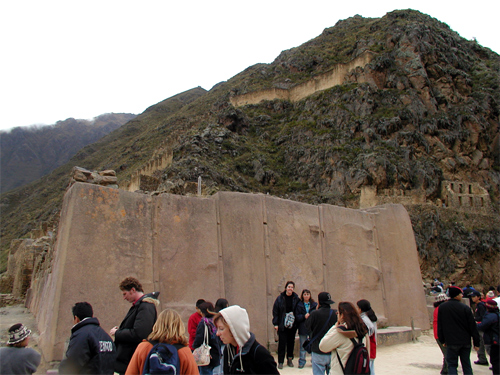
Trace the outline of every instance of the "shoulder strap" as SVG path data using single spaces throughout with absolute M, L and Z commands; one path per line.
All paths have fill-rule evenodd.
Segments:
M 345 370 L 344 365 L 343 365 L 340 357 L 337 350 L 336 351 L 337 357 L 342 370 L 342 373 L 345 374 Z
M 314 338 L 311 339 L 311 343 L 315 341 L 327 326 L 331 318 L 331 316 L 333 312 L 333 310 L 330 310 L 329 316 L 324 325 Z

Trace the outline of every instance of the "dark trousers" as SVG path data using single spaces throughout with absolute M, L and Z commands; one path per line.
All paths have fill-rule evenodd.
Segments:
M 278 363 L 284 363 L 285 355 L 285 349 L 286 351 L 288 359 L 293 359 L 294 355 L 294 347 L 296 331 L 296 328 L 288 329 L 286 328 L 282 331 L 278 332 L 279 339 L 278 346 Z
M 500 346 L 498 345 L 491 345 L 490 353 L 490 362 L 492 366 L 493 372 L 494 375 L 500 375 Z
M 480 337 L 480 346 L 478 351 L 477 354 L 478 361 L 482 363 L 488 363 L 488 361 L 486 355 L 485 347 L 483 337 L 484 333 L 483 331 L 479 331 Z
M 443 363 L 442 368 L 440 374 L 448 374 L 448 366 L 446 360 L 446 347 L 444 347 L 442 343 L 437 339 L 436 340 L 436 341 L 442 352 L 443 356 Z
M 459 345 L 448 345 L 446 352 L 446 361 L 448 365 L 448 374 L 453 375 L 457 375 L 458 359 L 460 358 L 462 369 L 464 375 L 472 375 L 473 373 L 470 360 L 471 346 Z

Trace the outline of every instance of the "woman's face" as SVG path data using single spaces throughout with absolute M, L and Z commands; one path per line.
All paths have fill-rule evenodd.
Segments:
M 286 287 L 286 294 L 287 296 L 291 296 L 293 294 L 294 290 L 294 285 L 290 283 Z
M 311 294 L 307 292 L 304 292 L 303 294 L 303 298 L 304 302 L 309 302 L 311 297 Z
M 227 326 L 219 319 L 216 324 L 217 328 L 217 335 L 225 345 L 230 344 L 237 347 L 237 343 L 228 326 Z

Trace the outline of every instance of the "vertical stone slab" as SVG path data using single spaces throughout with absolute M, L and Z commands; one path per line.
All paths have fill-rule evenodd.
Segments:
M 307 288 L 311 290 L 312 296 L 316 301 L 319 292 L 323 291 L 324 285 L 320 227 L 318 211 L 318 206 L 309 205 L 273 197 L 265 196 L 264 200 L 267 220 L 270 267 L 268 275 L 269 305 L 267 320 L 269 325 L 268 337 L 273 339 L 274 329 L 271 323 L 272 319 L 272 307 L 276 298 L 285 288 L 286 281 L 291 280 L 295 282 L 296 288 L 296 293 L 300 296 L 302 289 Z
M 52 279 L 45 291 L 49 305 L 45 305 L 44 309 L 49 312 L 45 320 L 46 327 L 39 325 L 44 334 L 41 338 L 41 344 L 46 360 L 62 359 L 65 342 L 69 337 L 73 321 L 71 314 L 71 307 L 75 302 L 88 301 L 94 308 L 94 314 L 100 321 L 103 328 L 107 331 L 113 326 L 119 324 L 130 307 L 129 303 L 123 300 L 118 285 L 125 276 L 135 276 L 141 281 L 146 292 L 152 291 L 152 243 L 150 197 L 95 185 L 76 183 L 67 193 L 64 202 L 61 219 L 62 227 L 59 232 L 56 247 L 56 259 Z
M 195 310 L 195 301 L 201 298 L 215 303 L 221 295 L 222 291 L 219 280 L 218 244 L 217 219 L 215 200 L 210 198 L 199 198 L 165 194 L 157 197 L 155 202 L 154 237 L 155 271 L 154 280 L 160 292 L 161 309 L 173 308 L 179 312 L 185 322 Z
M 327 205 L 321 205 L 321 227 L 325 234 L 324 245 L 327 274 L 326 287 L 335 302 L 346 301 L 354 303 L 360 299 L 367 299 L 372 302 L 374 309 L 379 317 L 386 314 L 385 307 L 383 303 L 383 283 L 377 246 L 372 215 L 362 211 Z
M 387 313 L 390 325 L 410 326 L 412 316 L 416 327 L 423 329 L 429 329 L 429 318 L 426 309 L 425 295 L 422 288 L 422 279 L 419 266 L 418 252 L 410 219 L 408 213 L 402 205 L 389 204 L 368 210 L 368 212 L 375 213 L 374 220 L 378 235 L 378 241 L 381 257 L 381 270 L 383 275 L 387 305 Z
M 249 315 L 251 328 L 258 340 L 266 341 L 268 323 L 265 318 L 269 307 L 266 300 L 267 285 L 266 278 L 266 267 L 264 247 L 264 235 L 262 205 L 263 195 L 224 192 L 216 195 L 219 212 L 220 227 L 220 237 L 222 253 L 225 290 L 225 296 L 231 305 L 237 304 L 246 309 Z

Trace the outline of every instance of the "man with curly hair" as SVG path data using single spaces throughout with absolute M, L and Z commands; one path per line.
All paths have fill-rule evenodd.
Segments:
M 138 279 L 131 277 L 127 277 L 119 285 L 121 291 L 124 299 L 133 304 L 119 327 L 114 327 L 109 331 L 110 335 L 115 337 L 115 343 L 117 351 L 117 356 L 115 364 L 115 373 L 124 374 L 137 346 L 150 334 L 157 317 L 156 307 L 160 302 L 157 300 L 158 292 L 144 294 L 143 288 Z

